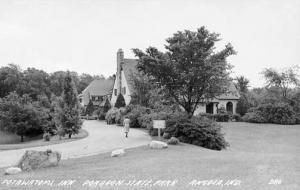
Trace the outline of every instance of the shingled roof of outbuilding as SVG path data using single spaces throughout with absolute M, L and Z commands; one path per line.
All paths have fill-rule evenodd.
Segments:
M 240 95 L 233 82 L 230 82 L 228 89 L 229 90 L 225 93 L 217 97 L 217 99 L 222 100 L 222 99 L 225 100 L 236 100 L 240 98 Z
M 85 89 L 82 93 L 83 95 L 86 91 L 87 92 L 91 95 L 100 96 L 108 95 L 112 93 L 113 86 L 114 84 L 114 80 L 102 79 L 97 79 L 93 81 L 85 88 Z

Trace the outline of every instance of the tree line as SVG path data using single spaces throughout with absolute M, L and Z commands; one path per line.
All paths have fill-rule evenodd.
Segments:
M 80 117 L 79 116 L 80 106 L 78 100 L 78 93 L 82 92 L 94 79 L 104 79 L 103 75 L 97 76 L 92 76 L 88 74 L 83 74 L 79 75 L 75 72 L 61 71 L 50 73 L 34 68 L 28 68 L 25 70 L 21 70 L 19 66 L 14 64 L 8 64 L 8 65 L 0 68 L 0 130 L 18 134 L 23 142 L 25 136 L 34 136 L 44 134 L 52 135 L 57 134 L 60 136 L 68 135 L 69 139 L 73 135 L 78 133 L 81 125 Z
M 22 71 L 20 67 L 14 64 L 7 64 L 9 65 L 0 68 L 0 98 L 7 96 L 11 92 L 16 91 L 20 95 L 27 94 L 36 101 L 39 94 L 40 95 L 44 95 L 50 98 L 52 94 L 59 96 L 61 95 L 63 88 L 63 81 L 68 71 L 57 71 L 52 73 L 48 73 L 42 70 L 34 68 L 28 68 Z M 84 73 L 80 75 L 76 72 L 72 71 L 70 73 L 74 82 L 77 92 L 80 93 L 95 79 L 105 79 L 104 75 L 92 75 Z M 113 77 L 112 75 L 107 79 L 112 79 Z

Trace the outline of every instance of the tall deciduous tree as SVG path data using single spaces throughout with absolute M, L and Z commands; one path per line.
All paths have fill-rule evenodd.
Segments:
M 248 91 L 249 83 L 250 81 L 246 78 L 243 76 L 238 76 L 240 77 L 236 77 L 236 86 L 240 93 L 246 93 Z
M 130 81 L 133 86 L 135 90 L 132 94 L 131 97 L 132 95 L 131 103 L 136 104 L 143 105 L 141 106 L 149 107 L 150 91 L 154 87 L 152 83 L 151 83 L 146 75 L 142 75 L 144 74 L 138 72 L 138 73 L 133 74 L 132 72 L 130 79 L 132 80 Z
M 80 108 L 79 104 L 77 91 L 70 72 L 67 72 L 67 73 L 64 79 L 64 84 L 62 97 L 63 101 L 62 115 L 61 120 L 61 125 L 64 132 L 64 134 L 68 134 L 68 136 L 70 139 L 72 135 L 77 134 L 78 134 L 79 130 L 81 127 L 80 112 Z
M 20 82 L 20 80 L 21 82 L 23 77 L 21 70 L 19 66 L 14 64 L 8 64 L 8 66 L 2 67 L 0 69 L 0 98 L 2 98 L 6 96 L 11 92 L 15 91 L 19 91 L 20 87 L 21 87 Z
M 12 92 L 4 98 L 0 98 L 0 130 L 14 133 L 20 136 L 23 143 L 24 139 L 24 136 L 32 136 L 40 134 L 45 130 L 49 128 L 49 120 L 48 110 L 40 105 L 39 102 L 33 102 L 31 98 L 26 94 L 20 97 L 16 92 Z
M 220 41 L 219 34 L 209 32 L 205 27 L 201 27 L 195 32 L 187 30 L 177 32 L 171 37 L 167 39 L 167 45 L 164 46 L 168 51 L 164 53 L 153 47 L 150 47 L 144 52 L 138 49 L 133 49 L 133 51 L 139 59 L 138 70 L 146 74 L 155 82 L 164 87 L 166 94 L 173 98 L 178 104 L 182 106 L 191 117 L 199 104 L 217 96 L 225 92 L 227 89 L 229 78 L 229 72 L 232 67 L 225 59 L 229 56 L 235 54 L 235 52 L 231 44 L 227 44 L 223 50 L 216 52 L 215 49 L 215 43 Z
M 80 94 L 94 79 L 94 77 L 88 74 L 83 73 L 83 74 L 79 76 L 79 83 L 77 89 Z
M 27 88 L 23 88 L 23 93 L 29 94 L 30 96 L 33 100 L 37 100 L 39 95 L 46 95 L 50 100 L 51 95 L 50 84 L 51 83 L 50 80 L 49 74 L 44 71 L 33 68 L 27 68 L 23 73 L 24 77 L 23 78 L 22 85 Z
M 265 69 L 263 72 L 263 74 L 266 80 L 268 88 L 274 86 L 279 88 L 280 89 L 283 100 L 287 100 L 288 98 L 289 93 L 292 87 L 295 87 L 300 85 L 300 81 L 298 73 L 299 67 L 297 66 L 295 66 L 293 67 L 286 68 L 281 70 L 283 71 L 278 71 L 272 68 Z

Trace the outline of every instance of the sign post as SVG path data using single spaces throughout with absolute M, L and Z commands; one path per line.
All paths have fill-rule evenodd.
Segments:
M 160 136 L 161 131 L 160 130 L 165 128 L 165 120 L 153 120 L 153 128 L 157 128 L 158 130 L 158 135 L 160 141 L 161 139 L 161 134 Z

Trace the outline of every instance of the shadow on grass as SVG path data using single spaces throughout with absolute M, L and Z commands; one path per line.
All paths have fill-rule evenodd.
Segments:
M 71 139 L 70 139 L 66 136 L 61 138 L 61 139 L 56 135 L 51 137 L 50 141 L 44 141 L 41 135 L 33 138 L 28 139 L 24 142 L 22 143 L 20 142 L 16 143 L 4 144 L 0 144 L 0 151 L 9 150 L 21 149 L 26 148 L 42 146 L 50 145 L 54 144 L 58 144 L 62 143 L 69 142 L 76 140 L 82 139 L 88 136 L 89 135 L 87 131 L 83 129 L 81 129 L 79 133 L 77 135 L 73 135 Z

